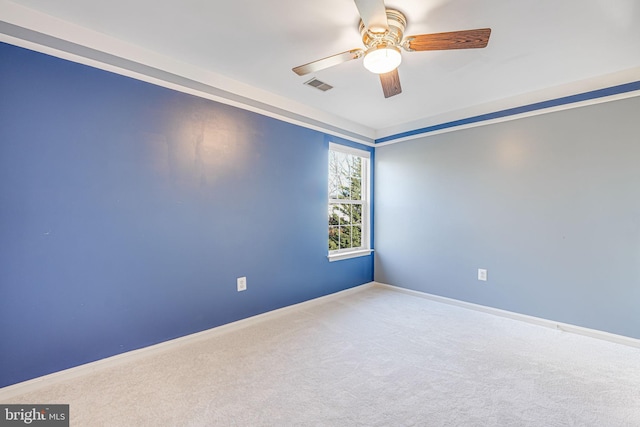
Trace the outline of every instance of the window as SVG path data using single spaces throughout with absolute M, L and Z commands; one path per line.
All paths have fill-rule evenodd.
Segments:
M 328 178 L 329 188 L 328 211 L 328 240 L 329 260 L 332 261 L 370 254 L 369 237 L 369 198 L 369 152 L 331 143 L 329 149 L 329 165 Z

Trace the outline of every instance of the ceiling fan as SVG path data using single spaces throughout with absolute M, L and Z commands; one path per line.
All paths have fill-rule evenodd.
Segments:
M 397 68 L 402 61 L 400 47 L 409 52 L 418 51 L 483 48 L 487 45 L 491 32 L 490 28 L 418 35 L 403 38 L 407 20 L 403 13 L 397 10 L 385 8 L 384 0 L 354 0 L 361 18 L 359 29 L 365 49 L 357 48 L 318 60 L 293 68 L 294 72 L 301 76 L 337 65 L 350 60 L 362 58 L 365 68 L 374 73 L 379 74 L 385 98 L 389 98 L 402 92 Z

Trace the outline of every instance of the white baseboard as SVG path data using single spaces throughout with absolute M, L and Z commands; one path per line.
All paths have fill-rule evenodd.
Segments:
M 379 287 L 439 302 L 538 325 L 633 347 L 640 348 L 640 339 L 633 338 L 522 314 L 439 296 L 409 289 L 376 282 L 371 282 L 359 286 L 314 299 L 275 310 L 203 331 L 124 353 L 12 385 L 0 389 L 0 402 L 30 392 L 107 368 L 120 365 L 169 350 L 190 343 L 208 339 L 215 336 L 235 331 L 263 321 L 281 316 L 294 311 L 299 310 L 340 298 L 373 287 Z
M 147 357 L 190 343 L 208 339 L 212 337 L 241 329 L 263 321 L 281 316 L 294 311 L 299 310 L 340 298 L 366 289 L 375 286 L 375 281 L 365 284 L 296 304 L 271 311 L 199 332 L 174 339 L 139 349 L 130 351 L 78 366 L 8 386 L 0 389 L 0 402 L 5 401 L 14 397 L 37 390 L 41 388 L 62 382 L 110 367 L 116 366 Z
M 640 348 L 640 339 L 615 334 L 607 332 L 574 325 L 541 318 L 495 308 L 444 297 L 409 289 L 381 283 L 373 282 L 374 286 L 381 287 L 403 293 L 451 305 L 495 315 L 567 332 L 612 342 L 637 348 Z

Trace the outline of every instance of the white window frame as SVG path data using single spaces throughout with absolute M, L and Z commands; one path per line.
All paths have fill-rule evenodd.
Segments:
M 371 156 L 370 152 L 331 142 L 329 144 L 329 151 L 335 151 L 357 156 L 363 158 L 361 172 L 362 221 L 361 242 L 361 246 L 357 248 L 348 248 L 328 251 L 328 258 L 330 262 L 369 255 L 373 251 L 370 246 L 370 236 L 371 232 L 370 221 L 370 207 L 371 193 L 370 195 L 371 183 L 370 168 Z M 327 212 L 331 203 L 345 203 L 345 199 L 331 199 L 329 194 L 327 206 Z M 327 219 L 327 227 L 329 226 L 328 217 Z M 327 171 L 327 176 L 329 179 L 329 171 Z

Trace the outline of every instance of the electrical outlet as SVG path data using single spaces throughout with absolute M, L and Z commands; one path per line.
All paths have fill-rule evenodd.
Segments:
M 237 292 L 244 291 L 247 289 L 247 284 L 246 277 L 239 277 L 241 278 L 237 278 Z
M 488 274 L 486 269 L 478 269 L 478 280 L 481 281 L 487 281 L 487 274 Z

